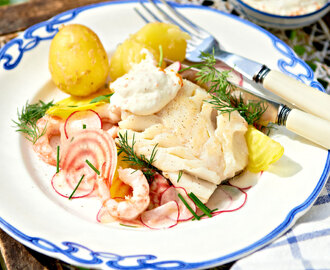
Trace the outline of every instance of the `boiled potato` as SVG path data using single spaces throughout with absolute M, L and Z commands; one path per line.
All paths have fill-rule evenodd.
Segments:
M 154 57 L 155 61 L 159 60 L 160 51 L 159 46 L 161 45 L 163 52 L 163 57 L 175 61 L 183 61 L 185 57 L 187 43 L 186 41 L 190 36 L 186 33 L 181 31 L 177 26 L 169 24 L 156 22 L 147 24 L 136 33 L 117 47 L 110 61 L 110 77 L 112 81 L 123 75 L 129 71 L 133 63 L 138 63 L 146 57 L 140 53 L 143 48 L 146 48 Z M 162 67 L 166 66 L 165 65 L 164 61 Z
M 149 46 L 155 50 L 158 50 L 160 44 L 162 46 L 164 57 L 174 61 L 183 61 L 185 58 L 187 44 L 186 40 L 190 38 L 186 32 L 181 31 L 179 27 L 175 25 L 165 23 L 156 22 L 147 24 L 143 27 L 132 37 L 139 42 L 145 44 Z
M 49 69 L 53 80 L 57 87 L 69 94 L 75 96 L 87 96 L 95 92 L 105 85 L 109 70 L 109 63 L 106 51 L 105 50 L 97 35 L 92 30 L 85 26 L 77 24 L 72 24 L 62 27 L 52 40 L 49 53 Z
M 155 61 L 159 61 L 159 50 L 155 50 L 147 45 L 140 43 L 133 39 L 127 39 L 121 44 L 117 47 L 114 53 L 111 58 L 110 65 L 110 76 L 111 80 L 114 80 L 128 72 L 131 68 L 134 63 L 138 63 L 142 60 L 146 58 L 146 54 L 141 53 L 142 49 L 147 49 L 154 57 Z

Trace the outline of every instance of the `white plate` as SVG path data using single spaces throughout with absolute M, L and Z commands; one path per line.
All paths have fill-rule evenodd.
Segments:
M 106 3 L 79 8 L 59 15 L 47 21 L 29 28 L 23 35 L 7 44 L 0 52 L 0 127 L 1 154 L 0 207 L 0 220 L 1 228 L 22 243 L 40 252 L 63 260 L 69 263 L 88 267 L 126 269 L 156 268 L 185 269 L 209 267 L 238 259 L 262 247 L 289 229 L 297 219 L 309 209 L 324 185 L 329 171 L 330 164 L 328 152 L 282 129 L 275 131 L 274 136 L 285 148 L 285 153 L 281 160 L 269 171 L 264 173 L 256 185 L 248 191 L 248 201 L 242 209 L 236 212 L 222 214 L 213 218 L 200 221 L 188 222 L 167 230 L 134 229 L 121 226 L 97 224 L 94 213 L 99 206 L 99 201 L 68 200 L 56 195 L 50 186 L 50 179 L 55 169 L 47 166 L 37 159 L 30 146 L 15 130 L 11 119 L 17 119 L 17 108 L 22 108 L 28 100 L 33 101 L 50 97 L 59 93 L 54 90 L 48 92 L 50 76 L 48 70 L 48 51 L 51 39 L 60 25 L 64 23 L 81 23 L 89 26 L 98 34 L 108 52 L 113 51 L 116 45 L 144 25 L 132 9 L 137 3 L 123 1 Z M 259 27 L 233 16 L 203 7 L 175 5 L 185 14 L 215 35 L 226 49 L 239 53 L 300 79 L 308 84 L 322 89 L 320 85 L 314 81 L 312 72 L 305 63 L 298 59 L 287 45 Z

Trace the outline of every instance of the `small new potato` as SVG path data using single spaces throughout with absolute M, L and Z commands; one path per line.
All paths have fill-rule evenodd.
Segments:
M 128 72 L 131 68 L 133 64 L 137 64 L 142 60 L 146 58 L 146 55 L 141 53 L 142 49 L 147 49 L 154 57 L 155 61 L 159 61 L 159 50 L 155 50 L 148 46 L 133 39 L 126 39 L 123 43 L 119 44 L 111 58 L 110 63 L 110 72 L 109 72 L 111 80 L 114 80 L 122 76 Z
M 162 46 L 165 59 L 166 58 L 175 61 L 184 61 L 186 53 L 187 41 L 191 37 L 185 32 L 181 31 L 179 27 L 175 25 L 165 23 L 157 22 L 148 23 L 131 37 L 139 42 L 149 46 L 155 50 L 158 50 L 160 44 Z
M 96 34 L 92 30 L 85 26 L 77 24 L 73 24 L 62 27 L 52 40 L 49 53 L 49 69 L 54 83 L 63 91 L 74 96 L 87 96 L 104 86 L 109 72 L 109 63 L 107 54 L 101 42 Z

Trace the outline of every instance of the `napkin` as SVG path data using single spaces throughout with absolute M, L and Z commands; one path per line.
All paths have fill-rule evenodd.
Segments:
M 260 269 L 265 270 L 279 269 L 282 270 L 311 269 L 323 270 L 330 269 L 330 176 L 325 186 L 310 210 L 296 222 L 296 224 L 286 233 L 275 241 L 258 251 L 248 256 L 237 261 L 230 269 L 233 270 L 256 270 Z

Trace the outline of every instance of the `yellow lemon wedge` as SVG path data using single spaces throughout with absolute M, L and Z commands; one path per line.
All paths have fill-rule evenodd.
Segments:
M 124 199 L 126 195 L 127 196 L 132 195 L 132 187 L 126 184 L 119 178 L 118 169 L 119 167 L 124 168 L 129 168 L 130 166 L 131 165 L 127 162 L 123 161 L 123 154 L 121 154 L 118 158 L 116 170 L 114 175 L 110 189 L 111 198 L 116 199 L 120 199 L 118 198 Z
M 65 119 L 74 112 L 77 111 L 81 111 L 85 110 L 94 109 L 98 106 L 103 104 L 107 101 L 103 100 L 92 103 L 90 102 L 94 99 L 100 96 L 102 96 L 110 94 L 109 90 L 105 89 L 103 89 L 87 97 L 81 97 L 71 96 L 62 100 L 58 101 L 55 105 L 49 108 L 46 112 L 46 114 L 60 117 L 63 119 Z
M 275 162 L 280 159 L 284 152 L 284 149 L 282 145 L 269 137 L 263 133 L 252 126 L 249 126 L 245 136 L 248 148 L 249 154 L 249 162 L 247 167 L 249 171 L 256 173 L 262 171 L 267 170 L 270 164 Z

